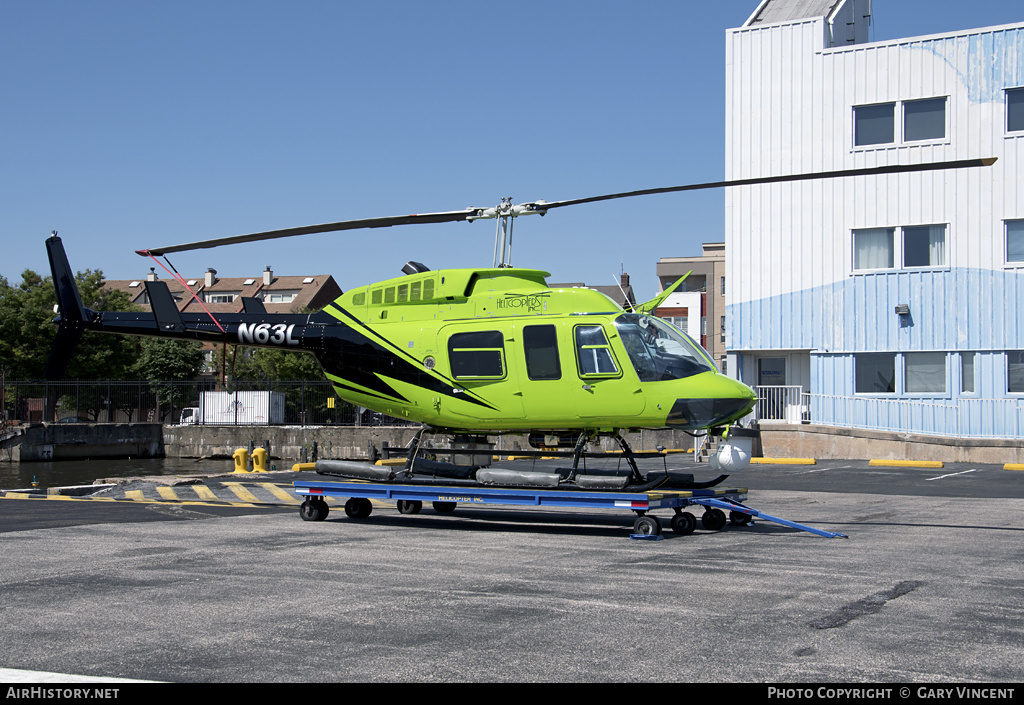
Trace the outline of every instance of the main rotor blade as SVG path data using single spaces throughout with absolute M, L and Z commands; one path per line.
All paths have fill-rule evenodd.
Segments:
M 500 209 L 468 208 L 460 211 L 455 211 L 353 220 L 269 231 L 135 251 L 142 256 L 158 256 L 171 253 L 309 234 L 359 229 L 390 227 L 398 225 L 453 222 L 506 215 L 542 214 L 553 208 L 638 196 L 728 187 L 869 175 L 878 175 L 990 166 L 997 158 L 974 159 L 897 165 L 730 180 L 632 191 L 568 200 L 549 202 L 539 201 L 509 208 L 504 214 Z
M 417 214 L 344 221 L 276 230 L 237 236 L 219 238 L 178 245 L 135 251 L 142 256 L 159 256 L 170 253 L 209 248 L 226 245 L 274 239 L 309 234 L 358 229 L 389 227 L 398 225 L 452 222 L 466 220 L 475 215 L 479 214 L 481 209 L 471 208 L 460 211 L 455 211 L 425 214 Z
M 537 203 L 533 208 L 538 211 L 545 211 L 551 208 L 597 202 L 621 198 L 666 193 L 738 186 L 765 184 L 828 178 L 835 178 L 866 175 L 876 175 L 964 168 L 970 167 L 991 166 L 997 158 L 979 158 L 981 159 L 962 160 L 862 168 L 846 170 L 821 172 L 730 180 L 661 188 L 648 189 L 561 201 Z

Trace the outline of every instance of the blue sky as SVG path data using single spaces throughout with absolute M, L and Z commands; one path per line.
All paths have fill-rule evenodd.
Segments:
M 101 269 L 108 278 L 142 278 L 153 263 L 133 253 L 137 249 L 323 222 L 496 205 L 506 195 L 517 201 L 555 200 L 720 179 L 724 172 L 724 30 L 741 25 L 757 5 L 756 0 L 697 3 L 678 0 L 625 3 L 566 0 L 507 3 L 457 1 L 273 2 L 221 0 L 160 2 L 97 0 L 3 0 L 0 15 L 0 274 L 15 283 L 26 268 L 47 272 L 43 239 L 55 228 L 63 238 L 74 270 Z M 655 264 L 660 256 L 697 256 L 701 242 L 723 240 L 723 194 L 706 192 L 655 196 L 567 208 L 516 221 L 513 264 L 548 270 L 552 281 L 613 284 L 624 269 L 643 300 L 656 293 Z M 494 220 L 316 235 L 172 255 L 170 261 L 190 278 L 213 266 L 223 276 L 254 276 L 269 264 L 278 274 L 333 274 L 343 290 L 399 275 L 404 262 L 417 259 L 432 268 L 491 266 Z M 881 40 L 1023 21 L 1021 0 L 874 0 L 872 39 Z

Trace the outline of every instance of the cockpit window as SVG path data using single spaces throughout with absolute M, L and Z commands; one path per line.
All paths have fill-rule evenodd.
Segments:
M 715 369 L 706 354 L 695 342 L 667 323 L 654 317 L 641 314 L 623 314 L 615 319 L 615 324 L 631 362 L 642 382 L 679 379 Z

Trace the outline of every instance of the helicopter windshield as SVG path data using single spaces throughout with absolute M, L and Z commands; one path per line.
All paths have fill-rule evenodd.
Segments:
M 630 359 L 641 381 L 659 381 L 679 379 L 716 369 L 696 343 L 672 326 L 654 317 L 640 314 L 623 314 L 615 319 L 615 324 Z

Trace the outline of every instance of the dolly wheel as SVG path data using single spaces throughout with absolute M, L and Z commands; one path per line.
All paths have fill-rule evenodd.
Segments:
M 422 501 L 416 500 L 398 500 L 396 504 L 399 512 L 403 514 L 416 514 L 420 512 L 422 508 Z
M 707 530 L 712 531 L 718 531 L 725 527 L 726 523 L 726 515 L 722 510 L 715 508 L 709 508 L 703 515 L 701 519 L 702 526 Z
M 457 504 L 456 502 L 452 502 L 434 501 L 432 503 L 434 510 L 440 513 L 449 513 L 453 512 L 456 508 Z
M 323 500 L 315 499 L 314 500 L 306 499 L 300 506 L 300 517 L 305 521 L 321 521 L 325 519 L 329 512 L 329 507 Z
M 350 518 L 357 519 L 363 519 L 369 517 L 372 511 L 372 506 L 370 500 L 365 498 L 350 498 L 345 505 L 345 512 Z
M 737 526 L 744 526 L 750 523 L 752 518 L 751 515 L 741 512 L 735 511 L 731 511 L 729 515 L 729 520 L 732 525 Z
M 688 512 L 681 512 L 673 517 L 671 521 L 671 526 L 674 532 L 681 535 L 687 535 L 693 533 L 696 527 L 696 517 L 692 514 Z
M 635 522 L 633 527 L 634 533 L 642 535 L 660 535 L 662 531 L 661 525 L 659 519 L 654 516 L 640 516 Z

